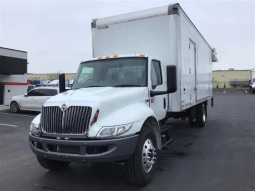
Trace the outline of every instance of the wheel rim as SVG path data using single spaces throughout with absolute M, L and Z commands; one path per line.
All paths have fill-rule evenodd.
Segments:
M 11 106 L 11 110 L 14 112 L 18 111 L 17 110 L 17 104 L 16 103 L 12 103 Z
M 154 163 L 155 163 L 156 157 L 156 150 L 151 139 L 146 139 L 146 141 L 144 143 L 142 153 L 142 162 L 143 170 L 148 173 L 152 168 Z

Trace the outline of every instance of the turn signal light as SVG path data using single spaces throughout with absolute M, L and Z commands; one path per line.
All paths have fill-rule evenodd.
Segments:
M 104 57 L 101 56 L 99 57 L 98 58 L 98 59 L 102 59 Z
M 98 109 L 94 116 L 92 120 L 90 125 L 92 126 L 97 120 L 99 115 L 99 111 Z

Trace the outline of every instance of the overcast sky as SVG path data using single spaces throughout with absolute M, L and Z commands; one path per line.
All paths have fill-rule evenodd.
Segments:
M 216 48 L 218 55 L 219 63 L 213 63 L 213 70 L 222 70 L 231 68 L 240 69 L 250 69 L 255 68 L 255 10 L 255 1 L 178 1 L 128 1 L 124 2 L 120 1 L 48 1 L 0 1 L 0 46 L 3 47 L 27 51 L 28 53 L 28 73 L 44 73 L 63 72 L 67 73 L 76 72 L 78 66 L 80 62 L 92 58 L 91 20 L 95 18 L 101 18 L 140 10 L 162 6 L 178 2 L 211 46 Z

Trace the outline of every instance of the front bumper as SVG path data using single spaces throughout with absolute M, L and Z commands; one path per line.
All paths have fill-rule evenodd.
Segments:
M 44 157 L 49 159 L 62 161 L 75 162 L 86 162 L 90 163 L 99 162 L 114 162 L 121 161 L 126 159 L 131 158 L 135 150 L 139 136 L 138 135 L 134 135 L 127 137 L 113 139 L 101 140 L 75 140 L 53 139 L 45 138 L 34 136 L 29 133 L 30 146 L 34 154 L 38 156 Z M 100 149 L 104 148 L 103 152 L 92 153 L 87 151 L 96 149 Z

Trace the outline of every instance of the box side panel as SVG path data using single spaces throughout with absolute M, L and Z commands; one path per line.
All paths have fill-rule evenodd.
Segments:
M 181 47 L 181 68 L 182 73 L 181 78 L 181 89 L 182 109 L 185 109 L 194 105 L 200 100 L 212 96 L 212 73 L 211 54 L 211 50 L 209 46 L 190 22 L 181 11 L 180 18 L 180 25 Z M 195 62 L 193 62 L 190 49 L 191 48 L 190 43 L 194 44 L 195 50 Z M 193 72 L 193 68 L 196 70 Z
M 181 83 L 182 69 L 180 64 L 181 64 L 180 60 L 181 56 L 180 45 L 180 19 L 179 15 L 174 14 L 169 16 L 169 34 L 168 34 L 170 37 L 170 50 L 169 52 L 170 56 L 169 61 L 170 59 L 169 65 L 175 65 L 177 70 L 177 91 L 174 93 L 169 94 L 169 103 L 170 101 L 169 108 L 168 112 L 180 112 L 181 110 Z

